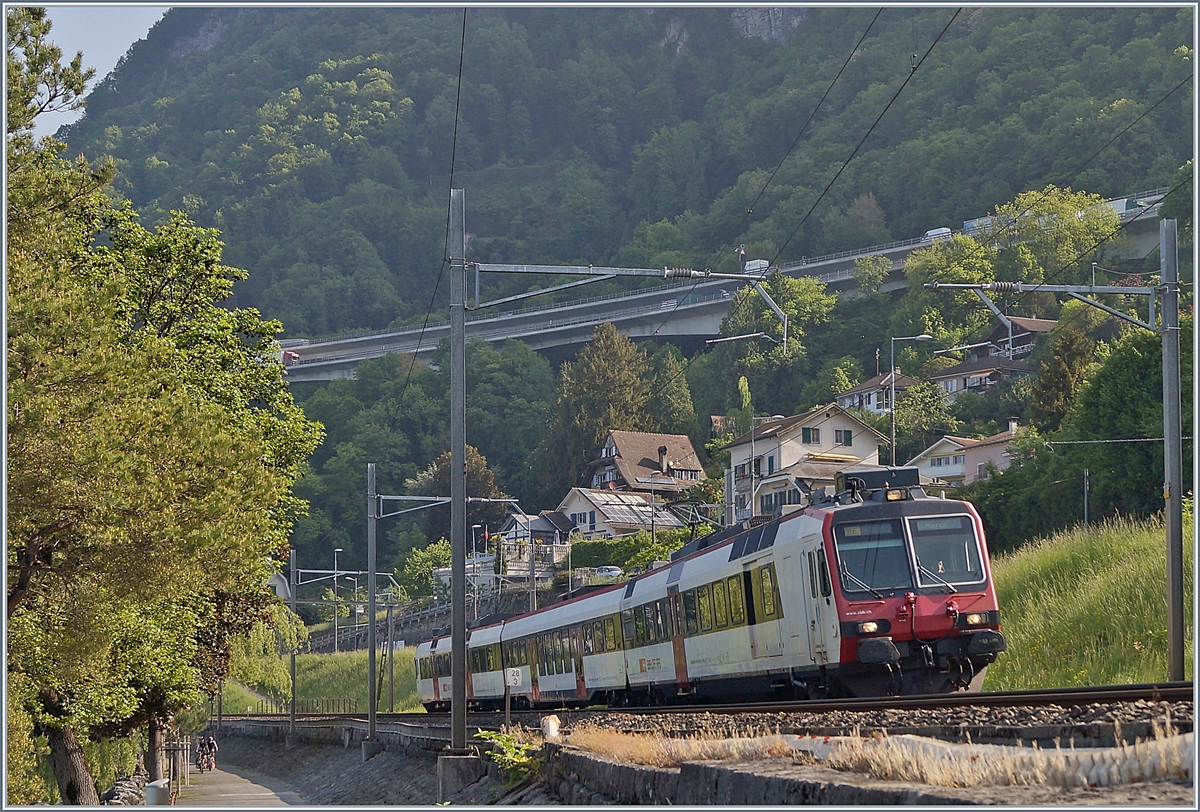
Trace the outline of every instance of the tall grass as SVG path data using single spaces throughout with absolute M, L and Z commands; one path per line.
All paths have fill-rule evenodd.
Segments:
M 1008 690 L 1071 686 L 1157 682 L 1168 679 L 1166 550 L 1162 520 L 1134 520 L 1116 518 L 1089 529 L 1075 528 L 1035 542 L 1010 553 L 997 555 L 993 562 L 1003 629 L 1008 641 L 1008 649 L 989 670 L 985 685 L 986 690 Z M 1193 522 L 1190 514 L 1185 515 L 1185 678 L 1192 679 L 1193 635 Z
M 357 700 L 359 711 L 365 712 L 368 706 L 367 667 L 368 651 L 362 650 L 335 654 L 303 654 L 297 656 L 297 697 L 307 699 L 345 698 Z M 406 648 L 396 652 L 394 671 L 395 712 L 409 712 L 421 709 L 417 696 L 414 667 L 414 649 Z M 379 710 L 388 710 L 388 686 L 386 658 L 382 652 L 376 658 L 377 669 L 384 675 L 379 683 Z
M 333 654 L 297 654 L 296 677 L 298 699 L 351 699 L 356 701 L 359 712 L 365 713 L 368 707 L 367 666 L 367 651 L 362 650 Z M 409 712 L 422 710 L 417 697 L 414 669 L 414 649 L 397 650 L 394 670 L 395 712 Z M 258 712 L 261 697 L 254 692 L 253 688 L 231 680 L 224 683 L 222 690 L 222 712 L 228 714 L 245 714 L 248 708 Z M 388 674 L 386 657 L 382 651 L 376 658 L 377 673 L 382 673 L 382 680 L 378 682 L 378 708 L 382 713 L 388 710 Z

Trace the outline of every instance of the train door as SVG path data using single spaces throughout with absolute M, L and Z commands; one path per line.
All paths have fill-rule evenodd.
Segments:
M 804 557 L 789 555 L 781 558 L 779 572 L 781 594 L 787 596 L 788 611 L 796 614 L 783 623 L 783 646 L 794 656 L 799 656 L 801 665 L 816 661 L 812 654 L 809 634 L 811 609 L 808 593 L 808 584 L 802 564 Z
M 807 552 L 808 576 L 807 593 L 810 610 L 808 614 L 809 640 L 810 650 L 814 662 L 820 664 L 829 663 L 829 640 L 826 633 L 830 621 L 836 624 L 836 610 L 833 604 L 831 585 L 828 568 L 823 549 L 819 546 Z
M 570 658 L 574 670 L 576 682 L 576 696 L 580 698 L 587 698 L 583 660 L 582 626 L 576 625 L 570 628 Z
M 752 654 L 756 659 L 782 655 L 782 608 L 779 603 L 779 593 L 775 564 L 767 559 L 745 565 L 743 572 L 748 607 L 751 611 L 750 632 Z

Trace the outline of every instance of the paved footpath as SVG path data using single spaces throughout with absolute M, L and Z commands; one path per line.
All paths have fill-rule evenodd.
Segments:
M 272 778 L 245 769 L 218 765 L 216 770 L 198 774 L 194 765 L 190 765 L 190 786 L 183 787 L 176 800 L 176 806 L 193 807 L 242 807 L 304 805 L 305 801 L 299 794 Z

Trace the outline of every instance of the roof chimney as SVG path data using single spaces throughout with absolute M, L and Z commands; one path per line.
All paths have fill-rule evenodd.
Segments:
M 1010 417 L 1008 421 L 1008 430 L 1010 435 L 1015 435 L 1017 429 L 1019 424 L 1019 419 Z
M 666 473 L 665 463 L 667 451 L 667 445 L 663 445 L 658 447 L 659 463 L 659 469 L 661 473 Z

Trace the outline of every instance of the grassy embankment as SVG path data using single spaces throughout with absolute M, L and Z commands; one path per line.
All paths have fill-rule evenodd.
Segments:
M 356 700 L 359 711 L 365 713 L 368 706 L 368 693 L 366 680 L 367 651 L 362 650 L 335 654 L 302 654 L 297 656 L 297 698 L 302 699 L 325 699 L 342 698 Z M 417 700 L 413 656 L 414 649 L 408 648 L 396 652 L 394 672 L 395 712 L 409 712 L 422 710 Z M 257 708 L 259 698 L 238 683 L 226 683 L 224 687 L 223 713 L 245 713 L 248 706 Z M 388 688 L 386 659 L 382 651 L 377 657 L 377 667 L 384 673 L 379 692 L 379 711 L 388 711 Z
M 1167 589 L 1163 522 L 1116 519 L 1086 530 L 1078 528 L 1033 542 L 1009 554 L 995 556 L 992 562 L 1008 649 L 988 671 L 985 690 L 1009 690 L 1067 686 L 1149 683 L 1167 680 Z M 1193 679 L 1193 519 L 1189 511 L 1184 520 L 1185 656 L 1186 679 Z

